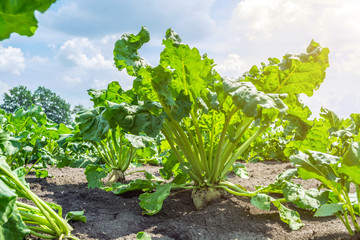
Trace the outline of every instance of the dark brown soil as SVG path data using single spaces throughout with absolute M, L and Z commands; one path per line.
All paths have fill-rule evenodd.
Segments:
M 83 169 L 64 168 L 60 169 L 53 168 L 48 171 L 54 176 L 43 179 L 38 179 L 32 175 L 28 176 L 27 180 L 30 184 L 32 190 L 45 200 L 59 204 L 63 207 L 63 212 L 79 210 L 85 210 L 85 215 L 88 223 L 76 222 L 70 222 L 74 229 L 73 234 L 83 240 L 97 240 L 136 239 L 136 234 L 141 231 L 148 233 L 153 239 L 164 240 L 176 239 L 233 240 L 239 239 L 252 240 L 275 239 L 279 240 L 302 239 L 334 240 L 343 239 L 360 239 L 359 236 L 350 238 L 344 225 L 336 218 L 314 218 L 310 212 L 297 209 L 305 226 L 297 231 L 291 231 L 287 225 L 280 220 L 278 214 L 275 210 L 269 211 L 263 211 L 251 205 L 249 198 L 232 196 L 216 200 L 200 211 L 196 211 L 191 199 L 191 191 L 174 191 L 164 203 L 162 211 L 154 216 L 143 216 L 142 211 L 138 203 L 138 193 L 132 193 L 119 196 L 112 193 L 97 189 L 88 189 Z M 266 185 L 274 181 L 276 175 L 291 167 L 288 163 L 268 161 L 268 162 L 246 164 L 250 179 L 241 179 L 232 175 L 228 176 L 231 182 L 239 183 L 252 190 L 257 185 Z M 155 174 L 159 168 L 152 166 L 148 166 L 143 168 Z M 304 185 L 308 187 L 316 187 L 317 181 L 307 181 Z M 139 172 L 127 178 L 136 178 L 143 177 Z

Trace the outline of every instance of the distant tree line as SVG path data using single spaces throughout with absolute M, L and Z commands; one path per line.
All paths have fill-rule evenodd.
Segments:
M 57 123 L 62 123 L 69 124 L 71 119 L 71 115 L 70 104 L 63 99 L 59 96 L 50 90 L 44 87 L 38 87 L 33 94 L 27 87 L 19 85 L 9 90 L 9 93 L 4 94 L 3 102 L 0 106 L 0 108 L 4 110 L 9 113 L 14 113 L 18 108 L 28 109 L 32 104 L 40 106 L 49 119 Z

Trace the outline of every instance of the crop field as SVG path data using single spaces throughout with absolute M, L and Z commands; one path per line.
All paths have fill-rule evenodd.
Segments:
M 299 211 L 304 227 L 296 231 L 291 231 L 286 224 L 281 221 L 275 208 L 268 211 L 261 210 L 251 205 L 249 199 L 229 195 L 215 201 L 202 210 L 198 212 L 191 201 L 191 191 L 174 191 L 164 203 L 163 210 L 154 216 L 142 216 L 141 209 L 138 204 L 138 196 L 140 192 L 125 194 L 119 196 L 96 189 L 87 189 L 87 181 L 81 169 L 73 168 L 66 168 L 62 169 L 52 168 L 48 171 L 55 177 L 43 179 L 36 178 L 33 174 L 27 178 L 33 191 L 46 200 L 62 205 L 65 212 L 75 209 L 84 210 L 87 218 L 87 223 L 79 222 L 70 223 L 74 228 L 73 234 L 81 239 L 95 240 L 135 239 L 138 232 L 145 231 L 154 239 L 164 240 L 177 239 L 206 239 L 215 240 L 242 239 L 246 240 L 269 239 L 350 239 L 345 226 L 335 217 L 314 218 L 312 213 L 305 211 Z M 288 163 L 283 163 L 276 161 L 263 162 L 246 164 L 250 178 L 246 179 L 240 178 L 233 174 L 229 175 L 230 180 L 251 189 L 256 185 L 273 182 L 277 174 L 293 166 Z M 159 168 L 155 166 L 148 166 L 140 168 L 156 174 Z M 307 183 L 303 182 L 309 188 L 318 186 L 317 181 L 311 181 Z M 140 173 L 130 177 L 133 179 L 144 178 Z
M 360 239 L 360 114 L 355 113 L 342 119 L 329 109 L 322 108 L 319 116 L 311 119 L 311 111 L 300 99 L 300 93 L 311 97 L 324 81 L 329 63 L 329 49 L 312 40 L 303 53 L 283 55 L 281 59 L 273 58 L 252 67 L 238 79 L 223 77 L 214 69 L 215 62 L 204 53 L 182 42 L 181 37 L 170 28 L 165 33 L 158 65 L 153 67 L 140 54 L 142 46 L 150 42 L 150 32 L 143 26 L 137 34 L 123 34 L 115 43 L 113 54 L 115 67 L 133 77 L 132 89 L 124 90 L 119 82 L 113 81 L 104 89 L 89 89 L 88 93 L 94 107 L 79 109 L 73 122 L 65 123 L 52 121 L 39 105 L 17 108 L 12 112 L 0 108 L 0 240 L 45 239 L 81 239 L 85 240 L 136 239 L 349 239 Z

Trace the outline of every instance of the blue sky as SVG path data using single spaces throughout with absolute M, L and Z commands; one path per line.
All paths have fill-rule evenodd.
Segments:
M 33 91 L 39 86 L 44 86 L 52 90 L 74 106 L 78 104 L 90 107 L 91 103 L 86 90 L 92 88 L 103 89 L 112 81 L 119 81 L 122 87 L 126 89 L 131 88 L 132 79 L 124 72 L 119 72 L 114 66 L 112 53 L 114 44 L 123 33 L 138 33 L 142 26 L 147 26 L 151 35 L 151 41 L 142 48 L 141 53 L 152 65 L 157 64 L 162 47 L 161 42 L 167 28 L 171 28 L 179 34 L 184 42 L 213 58 L 221 75 L 229 77 L 239 77 L 253 65 L 258 65 L 269 57 L 281 57 L 286 53 L 303 53 L 312 39 L 330 49 L 330 67 L 327 71 L 327 76 L 320 88 L 311 98 L 301 97 L 316 115 L 322 105 L 343 117 L 355 112 L 360 113 L 360 70 L 359 66 L 360 52 L 360 1 L 354 0 L 242 0 L 184 0 L 180 1 L 158 0 L 135 0 L 131 1 L 115 0 L 59 0 L 44 14 L 36 13 L 40 25 L 34 36 L 30 38 L 14 34 L 8 39 L 0 42 L 0 95 L 17 85 L 24 85 Z

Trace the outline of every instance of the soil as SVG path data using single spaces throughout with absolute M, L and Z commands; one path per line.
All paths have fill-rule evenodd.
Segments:
M 335 217 L 319 218 L 312 217 L 313 213 L 296 208 L 292 205 L 287 206 L 298 211 L 304 224 L 300 230 L 294 231 L 290 230 L 288 226 L 280 220 L 276 210 L 267 211 L 261 210 L 251 205 L 250 199 L 244 197 L 228 196 L 214 201 L 202 210 L 196 211 L 191 198 L 191 191 L 175 191 L 165 200 L 162 211 L 153 216 L 143 216 L 142 211 L 138 203 L 138 192 L 118 195 L 98 189 L 88 189 L 83 169 L 65 168 L 59 169 L 50 167 L 49 172 L 52 177 L 42 178 L 37 178 L 33 175 L 29 175 L 27 179 L 33 191 L 46 201 L 61 204 L 64 213 L 71 211 L 84 210 L 88 223 L 78 222 L 70 222 L 74 229 L 73 234 L 81 240 L 105 240 L 136 239 L 137 232 L 144 231 L 154 239 L 163 240 L 183 239 L 216 240 L 255 240 L 275 239 L 279 240 L 300 239 L 334 240 L 347 239 L 360 239 L 359 235 L 351 238 L 342 222 Z M 231 182 L 238 183 L 249 189 L 254 189 L 256 185 L 267 185 L 275 180 L 276 175 L 291 167 L 292 164 L 272 161 L 256 163 L 246 163 L 250 179 L 241 179 L 232 174 L 228 177 Z M 317 181 L 303 181 L 302 184 L 307 188 L 316 187 Z M 151 166 L 141 168 L 156 174 L 159 167 Z M 140 172 L 126 177 L 130 179 L 145 178 Z

